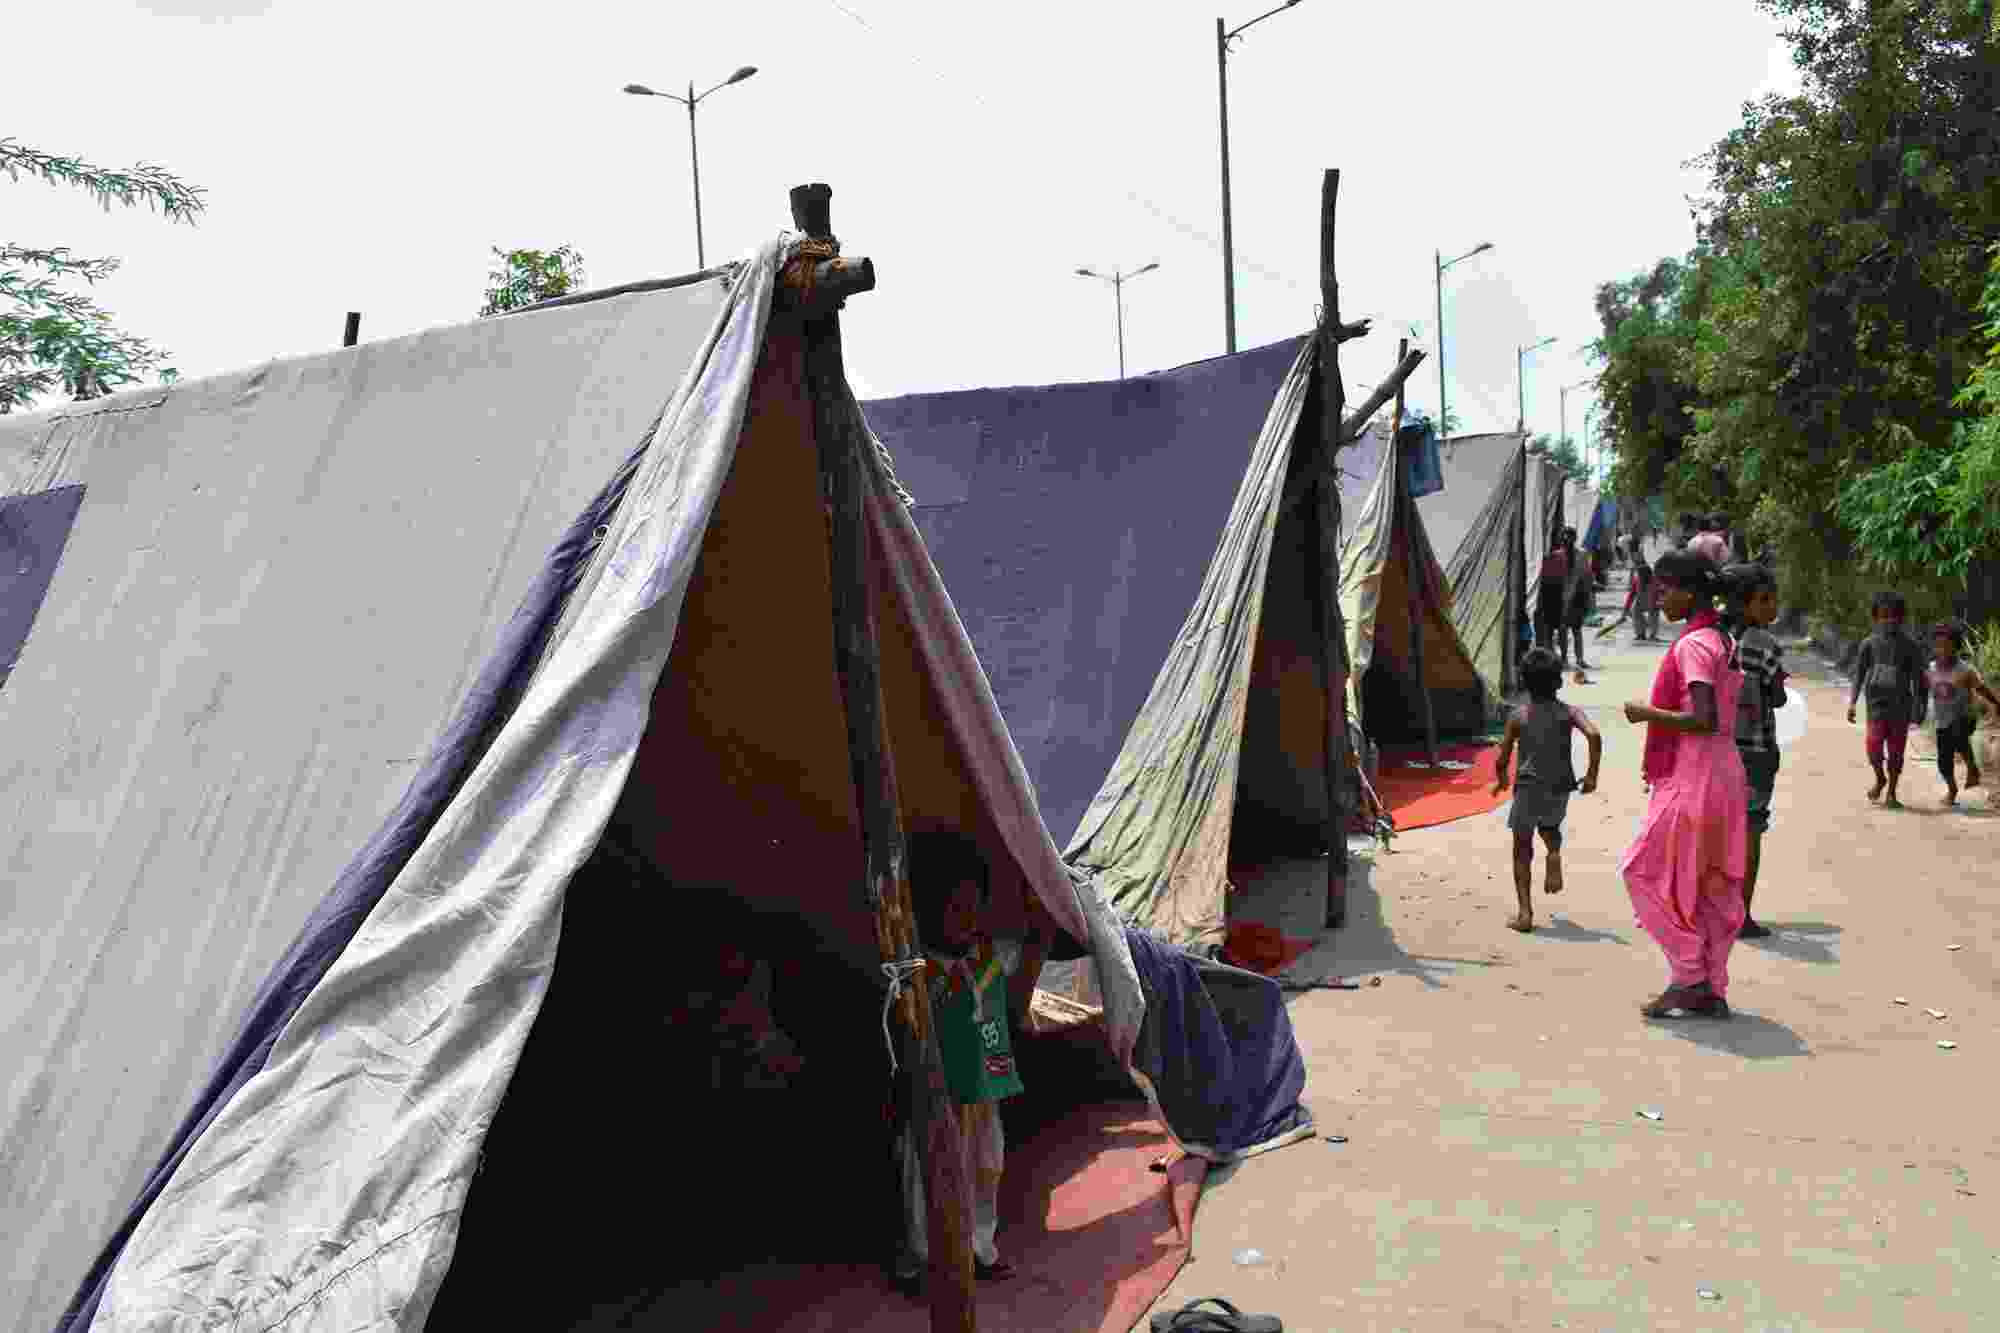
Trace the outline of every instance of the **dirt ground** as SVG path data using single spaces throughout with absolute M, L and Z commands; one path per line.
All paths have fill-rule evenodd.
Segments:
M 1302 993 L 1290 1008 L 1310 1069 L 1307 1097 L 1325 1135 L 1211 1174 L 1197 1217 L 1193 1257 L 1155 1310 L 1214 1295 L 1282 1317 L 1286 1330 L 1574 1329 L 1943 1330 L 2000 1327 L 2000 1172 L 1991 1062 L 2000 1047 L 2000 814 L 1986 804 L 1943 813 L 1929 736 L 1913 732 L 1902 812 L 1869 805 L 1860 728 L 1845 724 L 1846 683 L 1802 648 L 1786 655 L 1810 711 L 1808 732 L 1784 754 L 1756 907 L 1774 936 L 1738 945 L 1731 960 L 1733 1021 L 1646 1022 L 1636 1011 L 1666 981 L 1663 957 L 1636 924 L 1614 867 L 1645 805 L 1638 770 L 1642 730 L 1623 721 L 1622 702 L 1645 695 L 1662 648 L 1591 637 L 1595 683 L 1564 688 L 1605 734 L 1601 790 L 1571 801 L 1562 896 L 1537 895 L 1537 933 L 1523 937 L 1504 928 L 1513 900 L 1505 810 L 1403 835 L 1351 889 L 1350 922 L 1292 968 L 1292 976 L 1382 977 L 1381 986 Z M 1294 893 L 1294 913 L 1310 919 L 1313 866 L 1258 891 Z M 1618 575 L 1603 605 L 1623 601 Z

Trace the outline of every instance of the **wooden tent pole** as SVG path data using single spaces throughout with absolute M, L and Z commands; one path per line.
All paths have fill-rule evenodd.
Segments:
M 813 244 L 780 277 L 807 315 L 803 324 L 807 389 L 812 408 L 827 513 L 836 670 L 842 693 L 863 847 L 864 895 L 875 911 L 879 947 L 885 965 L 922 957 L 911 900 L 893 754 L 882 692 L 879 641 L 871 601 L 871 543 L 865 515 L 864 453 L 870 446 L 845 379 L 836 308 L 819 309 L 827 294 L 819 285 L 838 265 L 825 251 L 838 249 L 830 227 L 829 188 L 815 184 L 792 190 L 793 219 Z M 970 1172 L 956 1110 L 947 1090 L 925 979 L 919 969 L 902 991 L 904 1101 L 923 1166 L 931 1271 L 928 1287 L 931 1333 L 975 1333 Z M 868 287 L 873 285 L 873 268 L 862 261 Z
M 1323 311 L 1318 336 L 1322 414 L 1318 427 L 1320 454 L 1317 467 L 1318 589 L 1321 611 L 1321 657 L 1326 719 L 1323 768 L 1328 816 L 1325 834 L 1328 850 L 1325 925 L 1337 928 L 1345 923 L 1348 863 L 1346 835 L 1351 821 L 1346 798 L 1351 753 L 1347 725 L 1348 662 L 1340 597 L 1341 501 L 1335 455 L 1343 440 L 1345 397 L 1337 353 L 1344 329 L 1340 320 L 1335 254 L 1335 226 L 1339 171 L 1331 168 L 1323 173 L 1320 222 L 1320 282 Z
M 1415 541 L 1418 514 L 1414 495 L 1409 484 L 1411 456 L 1402 449 L 1401 436 L 1405 407 L 1403 386 L 1398 385 L 1392 432 L 1392 445 L 1397 466 L 1396 485 L 1404 528 L 1407 568 L 1410 581 L 1409 614 L 1412 662 L 1424 726 L 1428 758 L 1433 770 L 1438 762 L 1434 707 L 1425 672 L 1423 637 L 1424 623 L 1424 595 L 1427 589 L 1426 570 L 1418 560 L 1419 550 Z M 1399 341 L 1398 363 L 1408 354 L 1407 338 Z
M 1410 351 L 1387 379 L 1376 387 L 1358 409 L 1345 416 L 1335 445 L 1326 448 L 1323 456 L 1316 465 L 1302 471 L 1286 484 L 1279 505 L 1280 516 L 1287 515 L 1311 496 L 1322 468 L 1331 471 L 1334 467 L 1335 450 L 1354 442 L 1377 410 L 1395 396 L 1397 391 L 1421 364 L 1426 355 L 1421 349 Z M 1368 332 L 1368 320 L 1340 326 L 1339 341 L 1363 335 Z

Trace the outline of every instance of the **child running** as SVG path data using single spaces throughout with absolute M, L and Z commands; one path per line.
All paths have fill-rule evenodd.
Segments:
M 1775 572 L 1759 564 L 1740 564 L 1725 570 L 1730 597 L 1727 621 L 1737 635 L 1737 661 L 1743 676 L 1735 727 L 1735 739 L 1748 787 L 1748 838 L 1743 886 L 1744 919 L 1739 938 L 1764 938 L 1772 932 L 1753 918 L 1752 905 L 1760 867 L 1762 839 L 1770 824 L 1772 795 L 1781 760 L 1775 733 L 1775 713 L 1787 700 L 1780 644 L 1768 629 L 1778 615 L 1778 585 Z
M 1668 619 L 1689 624 L 1660 663 L 1649 700 L 1626 703 L 1627 721 L 1648 724 L 1642 772 L 1651 794 L 1639 833 L 1618 866 L 1640 925 L 1659 943 L 1671 968 L 1668 987 L 1640 1010 L 1647 1018 L 1729 1017 L 1727 959 L 1744 919 L 1742 888 L 1746 858 L 1748 796 L 1743 766 L 1732 735 L 1742 677 L 1712 601 L 1727 585 L 1712 561 L 1685 549 L 1664 553 L 1654 567 Z
M 1975 692 L 2000 711 L 2000 701 L 1972 665 L 1961 656 L 1964 630 L 1954 622 L 1940 622 L 1933 630 L 1933 662 L 1924 673 L 1936 728 L 1938 769 L 1948 791 L 1942 805 L 1949 807 L 1956 804 L 1959 788 L 1955 778 L 1955 759 L 1962 753 L 1967 771 L 1966 788 L 1981 786 L 1981 774 L 1970 743 L 1975 724 L 1970 703 Z
M 1866 795 L 1870 802 L 1883 798 L 1885 808 L 1902 809 L 1898 791 L 1910 725 L 1923 723 L 1926 710 L 1925 673 L 1921 651 L 1905 632 L 1906 600 L 1900 593 L 1885 590 L 1874 595 L 1871 613 L 1873 631 L 1860 647 L 1847 713 L 1850 725 L 1856 721 L 1856 702 L 1866 690 L 1869 711 L 1864 747 L 1876 781 Z
M 1588 795 L 1596 790 L 1601 754 L 1601 734 L 1583 712 L 1556 699 L 1563 679 L 1560 659 L 1550 650 L 1538 647 L 1525 654 L 1519 670 L 1530 699 L 1509 714 L 1496 763 L 1495 796 L 1509 787 L 1509 761 L 1518 743 L 1521 756 L 1508 823 L 1513 836 L 1513 865 L 1518 911 L 1508 927 L 1523 933 L 1531 932 L 1534 924 L 1531 893 L 1534 836 L 1539 832 L 1546 848 L 1544 892 L 1552 895 L 1562 892 L 1562 825 L 1572 790 Z M 1573 774 L 1572 731 L 1580 731 L 1588 741 L 1589 767 L 1580 787 Z

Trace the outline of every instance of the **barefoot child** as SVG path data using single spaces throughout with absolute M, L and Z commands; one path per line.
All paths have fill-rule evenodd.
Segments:
M 1905 597 L 1891 590 L 1876 593 L 1871 612 L 1873 631 L 1860 647 L 1847 713 L 1849 724 L 1856 722 L 1856 702 L 1865 690 L 1868 703 L 1868 720 L 1864 746 L 1876 781 L 1866 795 L 1871 802 L 1883 797 L 1885 808 L 1901 809 L 1898 790 L 1910 724 L 1924 721 L 1927 701 L 1922 654 L 1903 628 L 1907 611 Z
M 1943 805 L 1954 806 L 1959 792 L 1955 777 L 1955 759 L 1961 754 L 1965 757 L 1968 788 L 1981 786 L 1981 774 L 1970 743 L 1975 724 L 1970 706 L 1975 692 L 2000 711 L 2000 701 L 1975 669 L 1960 655 L 1964 631 L 1953 622 L 1940 622 L 1933 630 L 1934 660 L 1924 673 L 1936 727 L 1938 768 L 1948 790 Z
M 1729 610 L 1725 618 L 1737 636 L 1737 662 L 1743 676 L 1734 736 L 1748 785 L 1748 839 L 1743 890 L 1745 917 L 1740 938 L 1763 938 L 1771 931 L 1753 919 L 1752 906 L 1761 859 L 1761 841 L 1770 824 L 1772 794 L 1781 759 L 1775 736 L 1775 713 L 1787 700 L 1780 645 L 1768 629 L 1778 615 L 1776 573 L 1760 564 L 1731 565 L 1725 572 L 1729 585 Z
M 1546 847 L 1545 894 L 1562 892 L 1561 827 L 1572 790 L 1589 795 L 1597 788 L 1602 736 L 1584 713 L 1556 699 L 1562 682 L 1562 663 L 1552 651 L 1538 647 L 1525 654 L 1519 670 L 1530 699 L 1509 715 L 1496 763 L 1495 795 L 1509 787 L 1509 762 L 1517 744 L 1521 757 L 1508 824 L 1513 836 L 1513 867 L 1519 913 L 1507 924 L 1523 934 L 1533 929 L 1531 889 L 1534 836 L 1538 831 Z M 1571 732 L 1581 731 L 1588 743 L 1589 767 L 1580 787 L 1574 777 Z
M 931 988 L 933 1018 L 946 1082 L 956 1103 L 972 1176 L 970 1228 L 976 1275 L 981 1281 L 1009 1277 L 1013 1267 L 1001 1261 L 996 1246 L 998 1194 L 1005 1156 L 999 1102 L 1024 1090 L 1011 1053 L 1010 1027 L 1024 1027 L 1043 951 L 1032 930 L 1026 940 L 998 938 L 984 924 L 990 900 L 989 867 L 976 845 L 959 833 L 929 832 L 912 835 L 909 848 L 911 889 L 920 942 L 930 965 L 921 972 Z M 894 1285 L 913 1298 L 919 1294 L 929 1246 L 923 1176 L 915 1146 L 906 1132 L 901 1147 L 907 1233 L 895 1266 Z

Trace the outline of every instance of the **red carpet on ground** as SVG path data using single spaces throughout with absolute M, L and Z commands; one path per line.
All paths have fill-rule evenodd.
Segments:
M 1221 956 L 1222 961 L 1236 967 L 1268 975 L 1277 973 L 1317 946 L 1318 941 L 1284 935 L 1275 927 L 1252 921 L 1230 920 L 1227 926 L 1227 935 Z
M 1150 1169 L 1170 1148 L 1168 1137 L 1140 1102 L 1078 1106 L 1020 1143 L 1007 1144 L 998 1247 L 1017 1272 L 1010 1280 L 978 1284 L 977 1325 L 983 1333 L 1128 1333 L 1164 1291 L 1188 1258 L 1193 1218 L 1207 1163 L 1184 1157 L 1163 1174 Z M 928 1333 L 929 1311 L 886 1288 L 879 1267 L 774 1265 L 736 1273 L 699 1293 L 682 1291 L 678 1310 L 699 1323 L 654 1323 L 676 1306 L 647 1311 L 631 1328 L 699 1327 L 757 1333 Z M 837 1200 L 816 1200 L 807 1181 L 795 1205 L 825 1207 L 828 1226 L 840 1226 Z
M 1467 769 L 1411 768 L 1410 761 L 1427 762 L 1421 747 L 1384 752 L 1376 785 L 1379 797 L 1391 813 L 1398 832 L 1432 826 L 1494 810 L 1510 799 L 1509 793 L 1492 794 L 1498 745 L 1475 744 L 1439 747 L 1439 760 L 1470 764 Z

